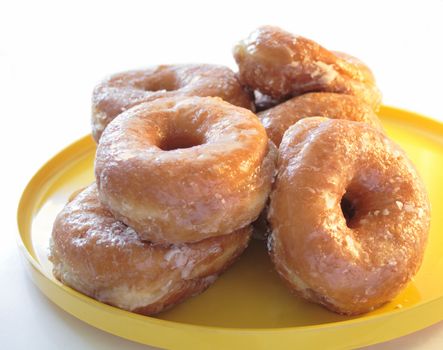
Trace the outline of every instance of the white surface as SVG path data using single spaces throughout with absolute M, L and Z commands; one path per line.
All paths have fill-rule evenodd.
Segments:
M 95 329 L 61 311 L 37 291 L 24 273 L 15 244 L 15 210 L 21 191 L 34 172 L 50 157 L 63 147 L 89 132 L 90 93 L 95 83 L 105 75 L 113 72 L 160 63 L 177 62 L 212 62 L 235 66 L 230 52 L 232 45 L 259 24 L 274 24 L 316 40 L 329 48 L 347 52 L 364 60 L 374 71 L 384 95 L 384 103 L 417 111 L 443 121 L 442 89 L 443 73 L 442 25 L 443 1 L 356 1 L 302 2 L 267 1 L 237 2 L 230 5 L 224 2 L 162 1 L 81 2 L 16 1 L 0 2 L 0 103 L 2 134 L 0 139 L 2 196 L 1 207 L 3 226 L 0 250 L 0 349 L 141 349 L 146 347 L 123 340 Z M 443 346 L 443 322 L 427 329 L 393 341 L 375 346 L 370 349 L 437 349 Z

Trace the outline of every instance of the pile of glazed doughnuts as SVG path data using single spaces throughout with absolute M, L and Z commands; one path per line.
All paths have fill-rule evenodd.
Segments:
M 99 84 L 93 92 L 92 133 L 98 145 L 95 162 L 95 183 L 73 194 L 54 222 L 49 255 L 55 277 L 65 284 L 102 302 L 141 314 L 155 314 L 205 290 L 236 260 L 247 247 L 254 227 L 266 237 L 270 256 L 278 273 L 290 288 L 302 297 L 342 314 L 357 314 L 369 311 L 391 300 L 411 279 L 421 264 L 428 234 L 430 217 L 428 196 L 416 170 L 401 148 L 387 137 L 377 117 L 381 96 L 371 72 L 360 60 L 346 54 L 327 50 L 313 41 L 270 26 L 259 28 L 235 46 L 233 53 L 239 69 L 237 74 L 225 67 L 212 65 L 165 65 L 113 75 Z

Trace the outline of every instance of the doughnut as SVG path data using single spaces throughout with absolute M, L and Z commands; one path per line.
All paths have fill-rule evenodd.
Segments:
M 366 104 L 354 96 L 335 93 L 317 92 L 313 93 L 307 93 L 290 99 L 283 103 L 259 113 L 258 116 L 265 128 L 270 139 L 274 142 L 276 146 L 279 146 L 284 133 L 289 127 L 302 118 L 317 116 L 365 122 L 382 131 L 381 124 L 377 116 L 370 106 Z
M 98 142 L 103 131 L 110 121 L 123 111 L 137 104 L 154 100 L 158 98 L 167 97 L 190 96 L 217 96 L 232 104 L 253 110 L 253 105 L 250 94 L 243 89 L 234 73 L 228 68 L 223 66 L 204 64 L 190 64 L 188 65 L 161 65 L 143 70 L 135 70 L 116 74 L 107 78 L 96 86 L 93 92 L 92 103 L 92 132 L 94 139 Z
M 194 242 L 222 234 L 226 234 L 246 226 L 255 220 L 264 206 L 270 191 L 277 153 L 274 145 L 268 139 L 264 128 L 255 114 L 246 109 L 235 106 L 215 97 L 189 97 L 180 99 L 175 98 L 161 99 L 137 105 L 121 114 L 111 122 L 102 135 L 96 153 L 95 172 L 100 200 L 113 214 L 116 218 L 137 231 L 141 238 L 156 243 L 177 243 Z
M 94 183 L 73 197 L 57 217 L 54 224 L 50 249 L 50 259 L 53 264 L 53 273 L 58 280 L 74 289 L 99 301 L 130 311 L 147 315 L 156 314 L 192 296 L 199 294 L 212 284 L 217 278 L 246 248 L 252 231 L 248 226 L 230 234 L 204 240 L 191 244 L 163 246 L 140 240 L 135 231 L 114 218 L 110 212 L 102 206 L 98 198 L 97 187 Z
M 300 36 L 295 36 L 277 27 L 269 26 L 262 26 L 251 33 L 249 37 L 239 42 L 233 49 L 234 57 L 239 67 L 239 76 L 241 83 L 275 99 L 287 99 L 308 92 L 333 92 L 353 95 L 358 97 L 371 106 L 374 110 L 378 110 L 381 100 L 381 95 L 375 83 L 374 77 L 368 67 L 354 57 L 341 53 L 329 51 L 313 41 Z
M 420 267 L 428 234 L 430 219 L 430 206 L 423 183 L 409 159 L 401 149 L 383 134 L 365 123 L 345 120 L 314 117 L 300 120 L 287 130 L 280 145 L 277 168 L 278 172 L 270 199 L 268 217 L 272 230 L 268 243 L 270 255 L 278 273 L 293 290 L 307 300 L 318 303 L 335 312 L 351 315 L 367 312 L 391 300 L 411 279 Z

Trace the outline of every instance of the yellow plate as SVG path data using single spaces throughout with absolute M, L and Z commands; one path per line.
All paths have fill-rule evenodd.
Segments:
M 291 295 L 276 275 L 268 258 L 264 243 L 254 240 L 239 261 L 205 292 L 156 317 L 147 317 L 130 313 L 98 302 L 58 283 L 51 274 L 51 265 L 47 258 L 49 239 L 54 219 L 72 192 L 93 181 L 93 165 L 95 146 L 91 138 L 85 137 L 66 148 L 48 162 L 32 179 L 23 193 L 18 211 L 19 241 L 31 278 L 46 296 L 66 311 L 89 324 L 108 332 L 137 342 L 165 348 L 184 349 L 216 349 L 337 348 L 353 348 L 383 341 L 417 330 L 443 319 L 443 183 L 441 176 L 443 169 L 443 125 L 416 114 L 384 106 L 380 114 L 387 131 L 407 151 L 423 177 L 430 195 L 433 213 L 430 237 L 423 265 L 414 281 L 392 302 L 373 312 L 359 317 L 344 317 L 327 311 L 319 306 L 305 302 Z

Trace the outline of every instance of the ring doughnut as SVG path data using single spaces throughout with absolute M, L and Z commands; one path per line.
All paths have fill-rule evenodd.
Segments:
M 228 235 L 212 238 L 196 243 L 184 245 L 161 246 L 141 241 L 134 230 L 119 222 L 99 203 L 96 185 L 92 184 L 74 197 L 56 218 L 52 234 L 50 259 L 53 263 L 53 272 L 57 279 L 82 293 L 108 304 L 137 313 L 149 315 L 160 312 L 192 296 L 199 294 L 215 281 L 218 275 L 228 267 L 243 251 L 247 246 L 251 233 L 250 227 L 246 227 Z
M 113 213 L 115 217 L 134 229 L 143 239 L 158 243 L 176 243 L 193 242 L 222 234 L 227 234 L 251 223 L 257 217 L 264 206 L 271 188 L 276 156 L 275 146 L 268 139 L 265 130 L 256 116 L 248 110 L 234 106 L 218 98 L 206 97 L 190 97 L 182 99 L 159 99 L 149 103 L 140 104 L 126 111 L 113 120 L 105 130 L 98 145 L 95 167 L 96 179 L 101 202 Z
M 336 119 L 318 118 L 307 118 L 299 121 L 288 129 L 279 148 L 278 173 L 271 196 L 268 216 L 272 230 L 268 243 L 271 257 L 279 274 L 290 286 L 304 298 L 323 305 L 335 312 L 352 315 L 369 311 L 392 299 L 410 280 L 421 264 L 428 233 L 430 209 L 427 195 L 422 182 L 412 164 L 402 150 L 382 133 L 364 123 Z
M 234 73 L 229 68 L 222 66 L 205 64 L 195 65 L 161 65 L 144 70 L 137 70 L 114 74 L 103 81 L 93 90 L 92 105 L 92 131 L 94 139 L 98 142 L 103 131 L 110 121 L 122 112 L 131 107 L 142 102 L 152 101 L 158 98 L 167 97 L 200 96 L 212 96 L 219 97 L 235 105 L 250 109 L 254 109 L 250 94 L 243 89 Z
M 332 52 L 327 50 L 313 41 L 300 36 L 295 36 L 277 27 L 269 26 L 263 26 L 251 33 L 248 38 L 239 42 L 234 48 L 234 57 L 239 67 L 239 78 L 243 84 L 275 99 L 285 99 L 308 92 L 333 92 L 354 95 L 360 98 L 375 110 L 379 108 L 381 100 L 381 95 L 375 83 L 374 77 L 368 67 L 354 57 L 345 54 Z
M 269 137 L 275 144 L 278 147 L 285 131 L 292 125 L 299 120 L 306 117 L 312 117 L 316 116 L 365 122 L 382 131 L 381 123 L 371 107 L 354 96 L 335 93 L 318 92 L 316 93 L 307 93 L 293 98 L 276 106 L 259 113 L 258 116 L 265 128 Z

